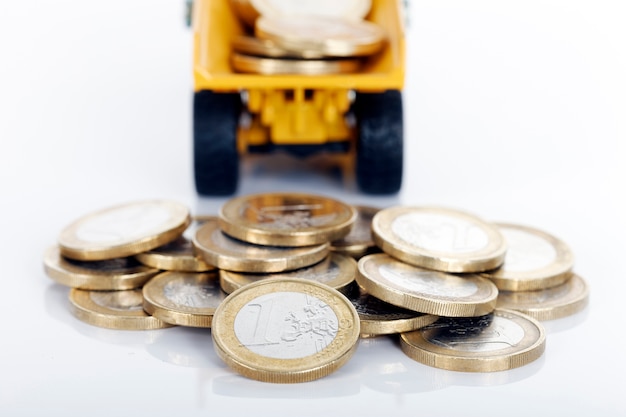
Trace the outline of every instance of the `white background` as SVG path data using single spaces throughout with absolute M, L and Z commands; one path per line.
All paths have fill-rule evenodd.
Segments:
M 191 35 L 183 23 L 183 0 L 13 1 L 0 2 L 0 172 L 2 281 L 0 363 L 0 415 L 216 415 L 249 413 L 253 415 L 531 415 L 626 415 L 623 386 L 626 346 L 622 319 L 626 280 L 624 256 L 626 153 L 626 5 L 621 0 L 417 1 L 411 2 L 405 101 L 406 165 L 404 186 L 398 197 L 372 198 L 357 193 L 352 183 L 290 158 L 247 160 L 239 193 L 284 190 L 311 192 L 382 207 L 394 204 L 433 204 L 464 209 L 489 220 L 522 223 L 546 230 L 568 242 L 576 254 L 575 270 L 591 284 L 591 302 L 586 311 L 571 318 L 548 322 L 547 350 L 541 360 L 517 370 L 487 374 L 468 374 L 432 369 L 408 359 L 389 338 L 362 342 L 354 357 L 342 369 L 312 384 L 276 385 L 247 380 L 230 371 L 214 353 L 209 332 L 199 329 L 176 328 L 152 332 L 111 331 L 86 325 L 70 316 L 66 288 L 55 284 L 43 274 L 42 254 L 66 224 L 93 210 L 136 199 L 169 198 L 188 204 L 194 213 L 214 213 L 224 199 L 198 199 L 193 188 L 191 157 Z

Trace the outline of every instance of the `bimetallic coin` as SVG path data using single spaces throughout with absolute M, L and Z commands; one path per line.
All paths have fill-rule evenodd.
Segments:
M 416 267 L 396 260 L 385 254 L 372 254 L 360 259 L 358 263 L 358 270 L 356 281 L 368 293 L 391 304 L 411 310 L 440 316 L 455 317 L 469 317 L 480 316 L 491 312 L 495 308 L 498 291 L 493 282 L 474 274 L 468 274 L 461 276 Z
M 353 20 L 361 20 L 368 14 L 371 8 L 371 0 L 300 0 L 296 1 L 290 0 L 238 0 L 244 2 L 248 2 L 260 15 L 271 16 L 288 16 L 299 15 L 341 18 Z
M 329 252 L 328 243 L 312 246 L 292 248 L 255 245 L 232 238 L 224 234 L 220 229 L 216 221 L 208 221 L 197 230 L 193 240 L 195 251 L 207 262 L 212 265 L 216 265 L 219 269 L 241 272 L 280 272 L 297 269 L 312 265 L 325 258 Z
M 262 381 L 280 383 L 306 382 L 326 376 L 344 364 L 352 355 L 356 348 L 360 329 L 358 315 L 351 303 L 339 292 L 323 284 L 306 280 L 286 278 L 265 280 L 243 287 L 229 295 L 218 308 L 214 316 L 212 333 L 215 350 L 227 365 L 244 376 Z
M 416 266 L 447 272 L 480 272 L 496 268 L 503 263 L 506 250 L 506 242 L 497 227 L 470 214 L 452 209 L 429 207 L 405 207 L 397 206 L 382 210 L 375 215 L 372 222 L 372 229 L 374 240 L 383 251 L 396 258 Z
M 74 289 L 70 291 L 69 298 L 72 305 L 72 313 L 79 319 L 89 324 L 110 329 L 125 330 L 149 330 L 170 327 L 171 325 L 147 314 L 142 308 L 143 300 L 142 291 L 139 289 L 119 291 L 93 291 Z
M 542 290 L 528 291 L 500 291 L 497 301 L 497 308 L 503 308 L 518 311 L 541 321 L 557 319 L 572 315 L 582 310 L 587 306 L 589 299 L 589 287 L 583 278 L 575 273 L 571 278 L 564 283 L 557 286 Z
M 289 58 L 312 59 L 319 59 L 325 57 L 319 51 L 302 49 L 300 50 L 288 50 L 279 46 L 274 42 L 268 39 L 260 39 L 255 37 L 242 35 L 234 38 L 232 44 L 233 50 L 244 55 L 248 55 L 277 58 Z
M 357 311 L 360 320 L 361 334 L 362 338 L 381 335 L 401 333 L 416 330 L 432 323 L 438 319 L 438 316 L 416 312 L 392 305 L 368 294 L 363 289 L 359 288 L 348 296 Z
M 205 272 L 215 269 L 215 267 L 206 263 L 205 261 L 194 253 L 192 242 L 183 235 L 177 239 L 167 244 L 143 253 L 134 256 L 140 262 L 145 265 L 162 270 L 188 272 Z
M 510 224 L 496 224 L 505 238 L 508 247 L 503 265 L 496 270 L 487 272 L 483 275 L 492 280 L 500 290 L 513 291 L 527 291 L 545 289 L 561 284 L 570 278 L 574 260 L 574 255 L 566 243 L 547 233 L 530 227 Z
M 419 362 L 431 366 L 448 370 L 468 372 L 490 372 L 508 370 L 528 364 L 541 356 L 545 349 L 545 332 L 542 325 L 534 319 L 517 312 L 499 309 L 488 315 L 474 318 L 441 318 L 434 323 L 419 330 L 402 334 L 400 338 L 401 348 L 406 355 Z
M 125 204 L 112 207 L 89 214 L 77 220 L 62 230 L 58 239 L 60 250 L 63 256 L 79 260 L 102 260 L 128 256 L 147 251 L 170 242 L 180 236 L 191 222 L 188 208 L 176 202 L 161 200 L 150 200 Z
M 246 274 L 223 270 L 219 270 L 220 282 L 220 286 L 226 293 L 230 293 L 244 286 L 264 279 L 273 278 L 295 278 L 315 281 L 324 284 L 341 292 L 345 292 L 350 285 L 355 279 L 357 267 L 355 260 L 346 256 L 338 254 L 330 254 L 320 262 L 311 266 L 291 271 L 272 274 Z
M 278 45 L 288 50 L 314 50 L 326 56 L 341 57 L 350 57 L 371 55 L 381 50 L 386 38 L 386 32 L 379 26 L 369 21 L 352 21 L 344 19 L 300 15 L 296 16 L 274 17 L 262 16 L 257 19 L 255 25 L 255 33 L 257 37 L 264 39 L 270 39 Z
M 163 321 L 171 324 L 194 327 L 211 327 L 213 316 L 215 311 L 226 295 L 220 288 L 217 273 L 164 272 L 155 277 L 143 287 L 143 307 L 146 312 Z
M 44 255 L 44 270 L 51 279 L 60 284 L 71 287 L 88 290 L 126 290 L 140 287 L 151 278 L 160 272 L 159 270 L 143 265 L 133 258 L 129 257 L 98 261 L 79 261 L 63 257 L 60 253 L 58 247 L 54 246 L 47 249 Z
M 357 72 L 361 65 L 361 61 L 354 59 L 338 59 L 332 60 L 306 59 L 289 59 L 267 58 L 237 53 L 233 53 L 231 60 L 232 65 L 235 71 L 245 73 L 249 73 L 269 75 L 288 74 L 316 75 L 353 73 Z
M 334 199 L 314 195 L 291 193 L 267 193 L 238 197 L 230 200 L 222 206 L 219 215 L 219 225 L 224 232 L 231 236 L 244 241 L 260 245 L 289 246 L 306 246 L 324 243 L 341 238 L 348 234 L 352 225 L 356 219 L 356 211 L 350 206 Z
M 371 231 L 371 226 L 373 217 L 380 209 L 372 207 L 360 206 L 354 206 L 357 213 L 357 218 L 350 231 L 345 237 L 331 242 L 331 251 L 337 252 L 351 256 L 357 259 L 370 253 L 379 251 L 374 242 Z

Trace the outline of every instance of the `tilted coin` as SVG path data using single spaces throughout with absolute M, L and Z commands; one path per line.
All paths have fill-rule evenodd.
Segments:
M 302 49 L 319 51 L 320 54 L 337 57 L 350 57 L 372 55 L 383 48 L 387 33 L 379 26 L 369 21 L 352 21 L 344 19 L 303 15 L 295 16 L 276 17 L 262 16 L 255 21 L 255 33 L 257 37 L 274 41 L 278 45 L 289 50 L 295 50 Z
M 379 335 L 402 333 L 419 329 L 436 321 L 438 316 L 416 312 L 392 305 L 368 294 L 362 288 L 358 288 L 347 296 L 356 309 L 359 316 L 361 329 L 361 337 L 371 337 Z
M 241 288 L 228 296 L 215 312 L 212 328 L 213 342 L 217 353 L 227 365 L 244 376 L 262 381 L 280 383 L 306 382 L 326 376 L 347 362 L 356 349 L 360 328 L 357 312 L 347 298 L 337 291 L 323 284 L 306 280 L 287 278 L 263 280 Z
M 69 259 L 62 256 L 56 245 L 47 249 L 44 255 L 44 270 L 49 277 L 56 282 L 66 286 L 88 290 L 125 290 L 139 288 L 152 277 L 161 271 L 144 265 L 133 258 L 129 257 L 98 261 L 81 261 Z
M 509 224 L 496 224 L 505 238 L 508 247 L 503 264 L 499 269 L 484 273 L 484 276 L 492 280 L 500 290 L 515 291 L 527 291 L 544 289 L 561 284 L 570 278 L 574 260 L 573 253 L 566 243 L 547 233 L 531 227 Z
M 315 281 L 324 284 L 341 292 L 345 292 L 346 290 L 355 279 L 357 267 L 355 260 L 346 256 L 338 254 L 329 254 L 326 258 L 314 265 L 296 270 L 279 273 L 269 274 L 257 274 L 239 273 L 223 270 L 219 270 L 220 282 L 221 287 L 225 292 L 230 293 L 244 286 L 264 279 L 273 278 L 295 278 Z
M 301 247 L 280 247 L 256 245 L 231 238 L 223 233 L 216 221 L 207 221 L 197 230 L 193 240 L 195 251 L 207 262 L 221 269 L 240 272 L 281 272 L 305 267 L 316 263 L 323 259 L 329 252 L 328 243 L 313 246 Z
M 147 251 L 172 241 L 181 235 L 190 223 L 189 210 L 184 206 L 175 202 L 163 200 L 149 200 L 120 205 L 97 211 L 82 217 L 64 228 L 60 234 L 58 240 L 61 253 L 67 257 L 80 260 L 102 260 L 128 256 Z
M 503 308 L 521 312 L 541 321 L 561 318 L 572 315 L 582 310 L 587 306 L 589 299 L 589 287 L 583 278 L 576 274 L 572 274 L 574 275 L 564 283 L 557 286 L 542 290 L 528 291 L 500 291 L 497 301 L 497 308 Z
M 250 36 L 241 35 L 234 38 L 232 42 L 233 50 L 244 55 L 249 55 L 266 57 L 281 58 L 319 59 L 325 57 L 319 51 L 302 49 L 298 50 L 288 50 L 278 45 L 274 42 L 268 39 L 262 39 Z
M 487 314 L 495 308 L 498 291 L 493 282 L 474 274 L 468 274 L 461 276 L 416 267 L 397 260 L 385 254 L 372 254 L 360 259 L 358 265 L 357 282 L 366 292 L 388 303 L 415 311 L 441 316 L 456 317 L 472 317 Z
M 324 243 L 341 238 L 348 234 L 352 225 L 356 219 L 356 211 L 349 205 L 330 198 L 306 194 L 290 193 L 268 193 L 237 197 L 230 200 L 223 205 L 219 214 L 219 225 L 224 232 L 231 236 L 244 241 L 261 245 L 288 246 L 306 246 Z
M 72 305 L 72 313 L 79 319 L 89 324 L 101 327 L 120 330 L 149 330 L 170 327 L 171 325 L 147 314 L 142 307 L 143 301 L 142 290 L 138 289 L 119 291 L 93 291 L 74 289 L 70 291 L 69 298 Z
M 369 12 L 371 8 L 371 0 L 300 0 L 296 1 L 290 0 L 238 0 L 241 1 L 247 1 L 260 15 L 273 16 L 291 16 L 296 15 L 319 16 L 341 18 L 355 20 L 363 19 Z
M 143 307 L 146 312 L 163 321 L 171 324 L 195 327 L 211 327 L 213 317 L 215 310 L 227 295 L 220 289 L 217 273 L 196 273 L 171 271 L 162 273 L 156 276 L 143 287 Z
M 372 229 L 374 240 L 383 251 L 400 260 L 421 267 L 448 272 L 480 272 L 496 268 L 503 263 L 506 250 L 506 243 L 497 226 L 486 222 L 473 215 L 453 209 L 430 207 L 405 207 L 397 206 L 382 210 L 375 215 L 372 222 Z
M 368 254 L 379 250 L 374 243 L 371 231 L 371 226 L 373 217 L 380 209 L 372 207 L 362 206 L 353 206 L 357 212 L 357 218 L 350 231 L 345 237 L 331 242 L 331 251 L 337 252 L 351 256 L 355 258 L 359 258 Z
M 360 60 L 350 59 L 324 60 L 318 59 L 287 59 L 269 58 L 233 53 L 231 60 L 232 65 L 235 71 L 245 73 L 262 74 L 266 75 L 287 74 L 319 75 L 328 74 L 344 74 L 357 72 L 361 65 Z
M 162 270 L 189 272 L 203 272 L 215 269 L 215 267 L 206 263 L 203 259 L 194 253 L 192 242 L 183 235 L 175 240 L 164 245 L 146 252 L 135 255 L 135 258 L 140 262 L 145 265 Z
M 406 355 L 419 362 L 431 366 L 448 370 L 468 372 L 490 372 L 508 370 L 528 364 L 541 356 L 545 349 L 545 332 L 542 325 L 534 319 L 517 312 L 499 309 L 486 316 L 471 318 L 441 318 L 434 323 L 419 330 L 402 334 L 400 338 L 401 348 Z

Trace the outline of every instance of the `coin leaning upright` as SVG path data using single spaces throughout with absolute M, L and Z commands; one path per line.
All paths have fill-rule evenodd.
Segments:
M 397 206 L 382 210 L 375 215 L 372 221 L 372 231 L 375 243 L 386 253 L 409 264 L 435 270 L 458 273 L 465 272 L 480 272 L 496 268 L 503 263 L 506 250 L 506 243 L 498 228 L 494 225 L 486 222 L 475 216 L 455 209 L 431 207 L 407 207 Z
M 347 362 L 356 349 L 360 328 L 357 312 L 348 299 L 339 292 L 319 283 L 297 279 L 268 279 L 243 287 L 229 295 L 218 308 L 214 316 L 212 328 L 213 343 L 217 353 L 227 365 L 244 376 L 266 382 L 283 383 L 306 382 L 326 376 Z
M 119 205 L 94 212 L 80 218 L 63 229 L 59 235 L 58 242 L 61 254 L 69 258 L 80 260 L 102 260 L 128 256 L 144 252 L 170 242 L 182 234 L 190 222 L 189 210 L 183 205 L 176 202 L 164 200 L 148 200 Z

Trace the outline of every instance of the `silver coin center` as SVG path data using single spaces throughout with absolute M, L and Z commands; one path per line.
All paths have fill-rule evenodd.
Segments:
M 142 310 L 143 299 L 142 290 L 128 290 L 126 291 L 94 291 L 90 292 L 90 297 L 93 302 L 98 305 L 105 308 L 120 311 L 137 311 Z
M 399 287 L 412 292 L 440 297 L 445 297 L 464 298 L 472 296 L 477 292 L 478 288 L 474 282 L 467 279 L 434 271 L 420 270 L 397 269 L 392 265 L 381 265 L 379 268 L 380 275 L 389 282 Z
M 169 211 L 163 207 L 152 205 L 142 205 L 138 206 L 132 206 L 122 207 L 86 220 L 77 228 L 76 235 L 80 240 L 90 243 L 102 243 L 104 244 L 135 239 L 157 232 L 163 225 L 167 223 L 171 216 Z
M 234 323 L 234 332 L 240 343 L 253 352 L 262 356 L 278 359 L 296 359 L 313 355 L 323 350 L 335 339 L 338 329 L 338 319 L 332 308 L 317 297 L 297 292 L 277 292 L 260 296 L 250 301 L 237 313 Z
M 163 291 L 164 296 L 169 300 L 178 305 L 195 308 L 216 308 L 219 304 L 222 298 L 216 297 L 217 289 L 215 283 L 194 284 L 186 282 L 179 282 L 175 281 L 169 283 L 164 286 Z
M 533 234 L 519 230 L 513 229 L 502 228 L 501 231 L 505 238 L 508 246 L 503 268 L 508 271 L 529 271 L 544 268 L 555 262 L 557 257 L 557 252 L 553 245 L 544 239 Z
M 252 3 L 262 11 L 275 11 L 277 15 L 310 15 L 334 17 L 354 18 L 351 15 L 354 9 L 358 7 L 365 0 L 345 0 L 341 1 L 333 0 L 300 0 L 296 1 L 290 0 L 252 0 Z
M 490 325 L 483 328 L 452 327 L 446 328 L 437 328 L 437 324 L 431 325 L 433 329 L 424 330 L 424 337 L 432 343 L 453 350 L 468 352 L 490 352 L 515 347 L 524 337 L 525 333 L 523 328 L 518 324 L 508 319 L 498 316 L 494 316 Z
M 391 231 L 402 240 L 410 245 L 431 251 L 451 253 L 465 253 L 478 251 L 486 247 L 489 242 L 488 234 L 478 225 L 463 219 L 434 213 L 409 213 L 398 216 L 391 222 Z

